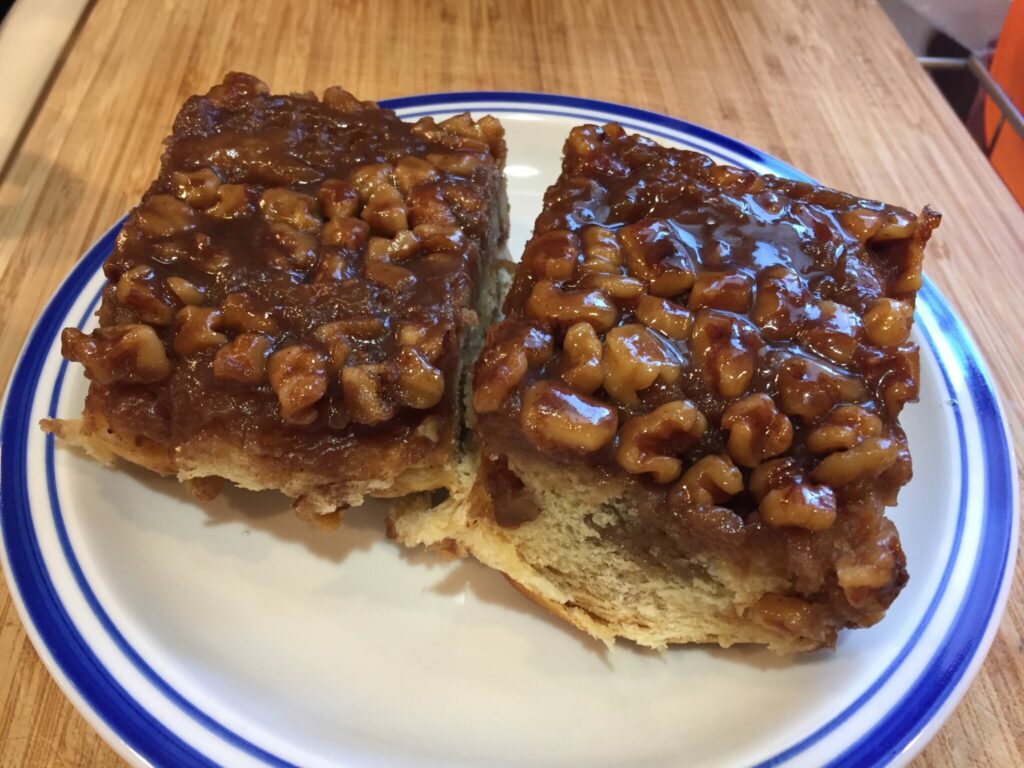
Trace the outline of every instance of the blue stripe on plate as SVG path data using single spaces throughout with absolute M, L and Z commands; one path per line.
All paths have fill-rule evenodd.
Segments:
M 210 760 L 193 749 L 141 707 L 100 663 L 68 617 L 44 566 L 28 508 L 26 464 L 28 414 L 42 366 L 69 308 L 111 249 L 119 227 L 114 227 L 90 250 L 57 292 L 31 336 L 12 380 L 2 424 L 0 522 L 12 574 L 32 623 L 63 673 L 90 707 L 138 754 L 151 763 L 175 765 L 210 765 Z M 972 578 L 969 594 L 938 654 L 897 707 L 837 760 L 836 764 L 872 765 L 885 763 L 902 751 L 928 723 L 961 679 L 975 656 L 1001 596 L 1015 517 L 1010 452 L 997 400 L 969 338 L 934 286 L 927 282 L 921 298 L 938 318 L 940 330 L 969 376 L 971 393 L 984 439 L 986 515 L 980 555 Z M 526 93 L 470 92 L 419 96 L 381 102 L 383 106 L 406 111 L 424 107 L 495 108 L 495 104 L 544 105 L 544 113 L 587 119 L 597 111 L 641 130 L 695 146 L 686 136 L 716 147 L 730 161 L 761 166 L 760 170 L 805 180 L 810 178 L 784 163 L 753 148 L 699 126 L 645 110 L 587 99 Z M 56 492 L 50 436 L 46 443 L 47 473 L 55 523 L 67 561 L 90 606 L 114 642 L 143 675 L 193 719 L 225 741 L 259 759 L 277 765 L 287 764 L 232 732 L 190 703 L 154 672 L 120 634 L 98 602 L 81 571 L 64 527 Z M 794 757 L 839 727 L 881 687 L 908 654 L 938 606 L 961 542 L 967 485 L 964 481 L 953 552 L 940 588 L 911 640 L 888 669 L 846 710 L 823 727 L 765 763 L 772 766 Z M 962 468 L 966 476 L 962 415 L 956 408 Z M 50 408 L 55 408 L 66 364 L 62 364 Z M 927 342 L 939 354 L 926 328 Z M 528 113 L 528 106 L 507 108 Z M 947 388 L 953 388 L 943 368 Z

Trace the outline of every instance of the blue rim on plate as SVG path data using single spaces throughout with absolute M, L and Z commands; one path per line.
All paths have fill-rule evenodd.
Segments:
M 956 560 L 967 515 L 968 483 L 982 483 L 984 511 L 979 548 L 964 600 L 937 652 L 889 711 L 830 761 L 835 765 L 885 765 L 916 750 L 956 704 L 991 644 L 1007 595 L 1016 543 L 1017 510 L 1015 466 L 1001 407 L 989 374 L 965 329 L 934 285 L 927 278 L 919 296 L 919 310 L 928 311 L 931 323 L 922 325 L 927 343 L 939 360 L 953 361 L 966 384 L 960 391 L 968 395 L 980 437 L 983 477 L 970 476 L 967 471 L 963 408 L 955 401 L 953 411 L 960 440 L 962 478 L 960 507 L 952 552 L 944 574 L 921 623 L 887 669 L 851 705 L 813 733 L 759 764 L 773 767 L 800 756 L 846 722 L 870 700 L 903 663 L 937 609 Z M 88 250 L 54 295 L 31 334 L 10 381 L 0 424 L 0 533 L 4 565 L 13 596 L 36 647 L 63 688 L 92 723 L 120 741 L 124 752 L 153 765 L 208 766 L 217 764 L 158 720 L 114 678 L 73 623 L 51 580 L 37 540 L 28 499 L 28 434 L 34 428 L 27 405 L 34 401 L 42 368 L 70 309 L 112 249 L 121 221 Z M 630 128 L 716 154 L 726 160 L 765 173 L 810 181 L 809 177 L 777 159 L 714 131 L 665 115 L 603 101 L 545 94 L 505 92 L 458 92 L 406 97 L 380 102 L 408 117 L 470 109 L 546 114 L 583 120 L 613 119 Z M 52 434 L 45 441 L 47 487 L 56 530 L 65 557 L 80 590 L 109 637 L 142 676 L 193 721 L 241 753 L 268 765 L 292 765 L 223 726 L 178 693 L 130 646 L 105 613 L 81 571 L 63 523 L 54 475 Z M 54 417 L 67 363 L 62 361 L 47 414 Z M 945 365 L 939 365 L 946 387 L 954 402 L 957 392 Z M 96 296 L 77 323 L 83 326 L 96 306 Z

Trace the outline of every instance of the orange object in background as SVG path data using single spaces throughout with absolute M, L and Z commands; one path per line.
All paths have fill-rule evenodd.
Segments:
M 1016 0 L 1011 5 L 996 47 L 990 71 L 993 77 L 1018 109 L 1024 108 L 1024 0 Z M 1017 134 L 1011 125 L 1004 123 L 990 156 L 991 163 L 1020 205 L 1024 208 L 1024 138 Z M 984 128 L 986 145 L 991 142 L 1000 121 L 1000 109 L 987 95 L 984 100 Z

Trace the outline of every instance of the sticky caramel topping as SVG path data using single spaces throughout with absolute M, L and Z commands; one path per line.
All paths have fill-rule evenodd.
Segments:
M 249 449 L 280 455 L 296 466 L 326 469 L 361 437 L 413 440 L 422 419 L 444 415 L 444 432 L 454 419 L 455 381 L 466 308 L 474 306 L 479 273 L 503 236 L 504 217 L 501 172 L 505 152 L 501 126 L 492 117 L 404 123 L 392 113 L 334 87 L 318 100 L 313 94 L 275 96 L 254 76 L 232 74 L 219 86 L 186 102 L 166 143 L 160 174 L 128 219 L 103 269 L 111 285 L 103 295 L 99 331 L 86 336 L 71 328 L 64 333 L 64 355 L 84 363 L 94 383 L 92 395 L 116 430 L 176 445 L 198 436 L 224 437 Z
M 918 348 L 909 338 L 915 294 L 920 285 L 923 248 L 940 217 L 928 208 L 920 215 L 825 188 L 723 166 L 695 152 L 664 148 L 613 125 L 576 127 L 567 141 L 561 177 L 545 194 L 545 204 L 504 305 L 508 319 L 492 330 L 475 371 L 475 404 L 487 455 L 534 451 L 558 461 L 583 462 L 628 480 L 650 502 L 625 536 L 645 555 L 667 563 L 675 556 L 713 548 L 740 562 L 775 561 L 803 600 L 831 605 L 832 625 L 872 623 L 906 580 L 898 539 L 883 510 L 910 476 L 910 455 L 897 416 L 919 390 Z M 547 354 L 531 357 L 522 340 L 543 339 Z M 535 392 L 557 392 L 538 410 Z M 875 585 L 866 589 L 860 567 L 873 571 Z

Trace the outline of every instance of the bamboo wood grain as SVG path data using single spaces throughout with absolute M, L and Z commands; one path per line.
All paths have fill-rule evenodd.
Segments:
M 658 0 L 375 2 L 371 0 L 199 0 L 195 2 L 96 0 L 0 185 L 0 382 L 5 382 L 28 330 L 47 298 L 83 250 L 135 201 L 157 169 L 160 145 L 178 105 L 190 94 L 204 91 L 231 68 L 257 73 L 277 90 L 320 90 L 338 82 L 366 99 L 445 90 L 499 89 L 534 90 L 601 98 L 662 111 L 721 131 L 773 153 L 830 185 L 915 208 L 929 201 L 944 213 L 944 222 L 930 248 L 926 269 L 960 311 L 993 368 L 1014 432 L 1017 454 L 1024 457 L 1024 322 L 1024 216 L 874 2 Z M 0 766 L 110 766 L 122 764 L 61 695 L 27 640 L 4 583 L 0 586 Z M 1024 766 L 1024 603 L 1017 561 L 1017 585 L 989 658 L 953 717 L 917 759 L 915 766 Z

